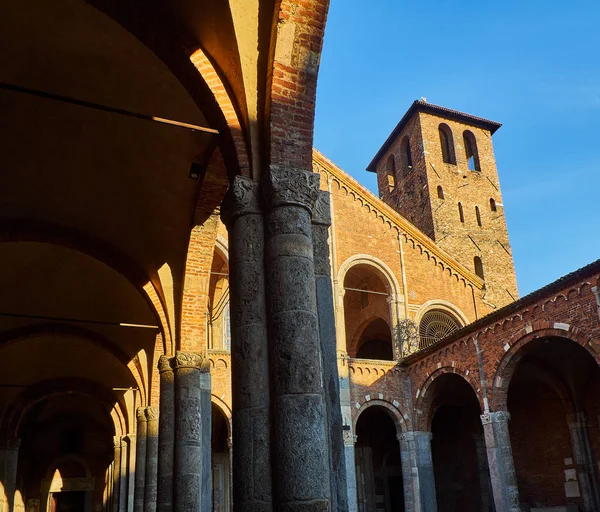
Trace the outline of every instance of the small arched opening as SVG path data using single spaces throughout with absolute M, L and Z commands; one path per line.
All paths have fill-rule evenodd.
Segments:
M 447 124 L 443 123 L 439 125 L 439 132 L 440 142 L 443 160 L 446 163 L 452 164 L 456 164 L 456 160 L 453 137 L 452 132 L 450 128 Z
M 459 219 L 461 223 L 464 223 L 465 221 L 463 207 L 461 202 L 459 202 L 458 205 Z
M 365 512 L 398 512 L 404 510 L 403 482 L 399 443 L 397 437 L 399 433 L 390 413 L 382 406 L 373 406 L 364 410 L 360 415 L 357 421 L 356 428 L 357 441 L 355 447 L 355 455 L 358 509 Z
M 444 200 L 445 198 L 443 188 L 441 185 L 438 185 L 437 188 L 437 194 L 438 198 Z
M 448 512 L 474 510 L 486 512 L 493 510 L 490 482 L 482 424 L 480 418 L 481 411 L 478 398 L 470 384 L 462 377 L 453 373 L 446 373 L 436 378 L 427 392 L 432 394 L 431 410 L 432 455 L 439 512 Z
M 464 144 L 466 157 L 467 161 L 468 169 L 474 171 L 481 171 L 476 139 L 474 135 L 471 131 L 467 130 L 463 134 Z
M 475 211 L 477 223 L 480 228 L 482 226 L 482 222 L 480 210 L 478 206 L 475 206 Z
M 494 198 L 490 198 L 490 210 L 494 212 L 497 211 L 497 207 L 496 202 Z
M 475 255 L 474 260 L 474 270 L 476 275 L 482 279 L 485 279 L 484 274 L 484 270 L 482 261 L 480 257 Z
M 208 346 L 209 350 L 224 351 L 229 351 L 231 346 L 230 316 L 229 299 L 229 271 L 228 262 L 225 256 L 221 251 L 215 250 L 212 263 L 209 287 L 209 297 L 207 321 L 208 326 L 207 330 Z
M 403 174 L 406 175 L 412 170 L 413 166 L 413 161 L 410 140 L 408 136 L 406 136 L 402 139 L 401 146 L 403 165 Z
M 390 284 L 386 278 L 376 267 L 366 264 L 358 264 L 349 269 L 344 278 L 344 314 L 348 356 L 362 358 L 392 360 L 393 355 L 390 314 L 390 305 L 388 299 L 390 292 Z

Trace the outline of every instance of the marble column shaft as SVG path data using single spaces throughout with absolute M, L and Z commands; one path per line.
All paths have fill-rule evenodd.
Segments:
M 206 492 L 205 484 L 207 471 L 209 483 L 211 466 L 205 467 L 205 449 L 210 455 L 210 445 L 205 446 L 205 429 L 211 430 L 211 410 L 204 410 L 205 402 L 202 391 L 203 383 L 202 373 L 209 372 L 208 361 L 198 354 L 190 352 L 177 352 L 174 358 L 173 365 L 175 381 L 175 425 L 174 480 L 174 511 L 181 512 L 211 510 L 202 507 L 206 500 L 203 496 Z
M 584 508 L 585 512 L 594 512 L 600 510 L 600 494 L 598 486 L 598 480 L 596 474 L 594 457 L 592 453 L 587 430 L 587 417 L 585 413 L 581 412 L 566 415 L 569 428 L 573 453 L 575 461 L 577 473 L 577 477 L 581 495 L 584 503 Z
M 236 176 L 223 202 L 222 217 L 228 229 L 230 266 L 230 301 L 232 385 L 232 444 L 236 447 L 232 452 L 232 492 L 236 510 L 268 511 L 272 509 L 270 430 L 270 408 L 268 344 L 266 317 L 264 250 L 264 219 L 260 198 L 260 185 L 248 178 Z
M 435 483 L 431 450 L 431 432 L 425 431 L 407 431 L 399 435 L 403 481 L 404 486 L 405 508 L 406 512 L 437 512 L 437 505 Z
M 144 512 L 155 512 L 157 500 L 157 480 L 158 458 L 158 434 L 159 412 L 157 407 L 147 407 L 145 410 L 147 420 L 146 439 L 145 493 L 144 498 Z
M 159 359 L 158 367 L 160 378 L 160 403 L 158 453 L 157 484 L 157 512 L 171 512 L 173 508 L 173 476 L 174 454 L 174 408 L 175 396 L 174 373 L 171 364 L 173 359 L 163 355 Z
M 136 449 L 135 474 L 134 512 L 144 512 L 145 478 L 146 452 L 147 421 L 144 407 L 139 407 L 136 412 L 137 425 L 136 436 Z
M 12 511 L 14 503 L 14 497 L 16 489 L 18 458 L 18 454 L 21 441 L 17 438 L 4 440 L 0 455 L 0 480 L 4 497 L 0 491 L 0 512 L 8 512 Z
M 112 512 L 122 512 L 120 509 L 121 476 L 121 463 L 122 451 L 121 436 L 114 436 L 113 441 L 114 452 L 113 463 L 113 479 L 112 502 Z
M 316 297 L 311 218 L 314 204 L 319 192 L 319 175 L 310 171 L 271 166 L 269 173 L 265 178 L 264 191 L 269 210 L 266 221 L 265 266 L 266 270 L 268 326 L 272 397 L 273 477 L 275 494 L 274 505 L 275 510 L 315 512 L 330 510 L 330 487 L 328 445 L 326 429 L 326 414 L 323 393 L 323 374 Z
M 323 369 L 324 397 L 328 435 L 329 451 L 329 466 L 331 482 L 331 509 L 341 512 L 346 512 L 348 508 L 348 499 L 344 445 L 342 431 L 342 415 L 340 403 L 340 386 L 337 362 L 337 347 L 334 305 L 329 252 L 329 226 L 331 225 L 330 196 L 329 192 L 321 191 L 318 196 L 313 213 L 312 223 L 313 247 L 320 343 Z
M 508 423 L 511 414 L 506 411 L 487 412 L 481 416 L 483 427 L 494 502 L 496 512 L 521 512 L 518 490 L 509 432 Z

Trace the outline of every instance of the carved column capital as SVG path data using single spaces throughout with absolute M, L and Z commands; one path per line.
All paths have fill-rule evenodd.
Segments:
M 320 191 L 319 187 L 320 181 L 320 175 L 313 172 L 297 169 L 278 166 L 272 166 L 269 173 L 264 177 L 264 192 L 267 204 L 272 208 L 288 205 L 303 207 L 312 213 L 316 201 Z
M 221 205 L 221 218 L 224 224 L 229 227 L 234 220 L 238 217 L 244 215 L 261 213 L 261 205 L 259 189 L 260 189 L 260 184 L 247 177 L 241 176 L 236 176 L 230 186 Z
M 172 358 L 170 358 L 165 355 L 161 355 L 158 362 L 157 366 L 160 374 L 166 371 L 172 371 L 172 369 L 171 362 Z
M 326 191 L 319 191 L 312 214 L 312 223 L 317 225 L 330 226 L 331 224 L 330 194 L 330 193 Z
M 137 421 L 138 423 L 147 421 L 145 409 L 147 409 L 144 407 L 138 407 L 136 411 L 136 415 Z
M 500 423 L 509 421 L 511 417 L 510 413 L 507 411 L 497 411 L 495 412 L 486 412 L 480 416 L 482 424 L 485 425 L 492 423 Z
M 148 421 L 157 421 L 159 418 L 159 411 L 157 407 L 153 407 L 151 406 L 145 408 L 145 414 Z
M 21 439 L 19 438 L 7 438 L 9 439 L 5 439 L 0 442 L 0 447 L 1 449 L 12 450 L 18 450 L 20 447 L 21 443 Z
M 178 351 L 173 359 L 173 369 L 177 370 L 178 369 L 186 368 L 197 369 L 204 371 L 206 371 L 207 364 L 209 367 L 209 360 L 198 353 L 194 352 L 186 352 Z

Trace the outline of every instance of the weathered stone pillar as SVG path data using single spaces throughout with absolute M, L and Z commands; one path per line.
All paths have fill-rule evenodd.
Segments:
M 145 410 L 147 420 L 146 441 L 146 455 L 145 478 L 145 485 L 144 508 L 145 512 L 155 512 L 157 500 L 157 477 L 158 455 L 158 434 L 159 412 L 157 407 L 147 407 Z
M 134 509 L 135 512 L 144 512 L 145 478 L 146 452 L 147 421 L 144 407 L 139 407 L 136 412 L 137 423 L 136 438 L 135 482 Z
M 171 512 L 173 508 L 173 475 L 174 453 L 174 405 L 175 399 L 174 376 L 170 358 L 163 355 L 159 359 L 158 366 L 160 378 L 160 404 L 158 454 L 157 487 L 157 512 Z
M 571 414 L 567 414 L 567 420 L 570 433 L 573 452 L 576 466 L 577 478 L 581 496 L 583 500 L 585 512 L 594 512 L 600 510 L 600 493 L 598 487 L 598 481 L 596 475 L 594 458 L 590 446 L 587 429 L 587 418 L 586 414 L 582 412 Z
M 348 503 L 345 458 L 345 452 L 342 434 L 342 415 L 340 403 L 340 385 L 337 364 L 337 351 L 335 318 L 328 241 L 331 222 L 330 203 L 330 196 L 329 192 L 320 191 L 313 212 L 312 224 L 313 247 L 320 343 L 322 360 L 324 396 L 329 447 L 329 466 L 331 482 L 331 509 L 342 512 L 346 512 L 348 508 Z
M 16 487 L 18 458 L 18 454 L 21 440 L 17 438 L 3 440 L 0 450 L 0 482 L 1 486 L 0 493 L 0 512 L 11 512 L 13 509 Z
M 121 447 L 120 470 L 119 500 L 119 512 L 127 512 L 128 481 L 128 473 L 127 469 L 128 461 L 128 445 L 126 436 L 121 436 Z
M 507 411 L 489 412 L 480 416 L 483 426 L 493 495 L 496 512 L 520 512 L 520 506 L 516 476 L 512 454 L 508 424 L 511 414 Z
M 479 474 L 480 492 L 480 507 L 482 511 L 488 511 L 493 510 L 493 503 L 490 478 L 485 442 L 483 433 L 478 433 L 474 435 L 474 441 L 476 449 L 476 454 Z
M 222 217 L 228 229 L 230 266 L 230 298 L 232 385 L 232 442 L 235 448 L 232 452 L 232 486 L 233 500 L 236 510 L 268 511 L 272 508 L 270 430 L 270 405 L 268 343 L 266 321 L 264 249 L 264 219 L 260 203 L 259 184 L 239 175 L 234 180 L 223 202 Z
M 316 298 L 311 221 L 312 210 L 319 191 L 319 175 L 308 171 L 272 166 L 265 182 L 265 194 L 270 210 L 267 216 L 265 266 L 267 270 L 267 301 L 273 421 L 273 479 L 275 492 L 274 509 L 312 512 L 330 510 L 330 488 L 328 444 L 326 429 L 326 414 L 323 393 L 323 375 Z
M 406 512 L 437 512 L 437 506 L 434 473 L 431 451 L 431 432 L 425 431 L 406 431 L 397 436 L 400 443 L 401 459 L 404 489 L 405 507 Z
M 121 436 L 113 436 L 113 443 L 114 452 L 113 463 L 113 479 L 112 502 L 112 508 L 113 512 L 122 512 L 120 509 L 121 476 L 121 465 L 122 449 Z
M 347 495 L 348 512 L 357 512 L 358 508 L 358 503 L 355 453 L 355 448 L 357 437 L 350 428 L 343 431 L 346 472 Z
M 137 443 L 137 436 L 134 434 L 128 434 L 125 438 L 127 445 L 127 469 L 126 467 L 127 475 L 127 487 L 126 508 L 127 512 L 134 512 L 135 497 L 136 473 Z
M 206 468 L 204 451 L 208 450 L 210 455 L 210 444 L 205 447 L 204 442 L 206 438 L 205 429 L 211 430 L 211 409 L 205 410 L 206 405 L 203 395 L 203 374 L 209 371 L 208 360 L 204 360 L 199 354 L 190 352 L 177 352 L 173 362 L 175 381 L 175 416 L 174 489 L 174 511 L 181 512 L 210 510 L 210 508 L 202 508 L 207 499 L 203 496 L 206 492 L 205 483 L 207 478 L 210 483 L 210 465 Z

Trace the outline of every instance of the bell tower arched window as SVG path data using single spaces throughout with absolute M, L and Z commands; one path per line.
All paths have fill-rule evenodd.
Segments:
M 445 163 L 456 164 L 456 159 L 453 138 L 452 132 L 450 128 L 447 124 L 443 123 L 439 125 L 439 134 L 443 160 Z
M 474 259 L 474 266 L 475 274 L 482 279 L 484 279 L 484 275 L 483 264 L 481 259 L 479 256 L 475 256 Z
M 403 137 L 402 144 L 401 144 L 403 160 L 404 174 L 406 174 L 412 170 L 413 164 L 411 148 L 410 144 L 410 140 L 408 136 Z
M 481 171 L 476 140 L 474 135 L 472 132 L 467 130 L 463 134 L 465 151 L 469 170 L 476 171 Z

